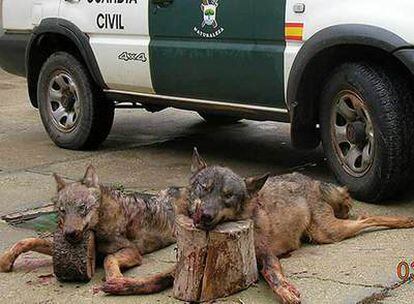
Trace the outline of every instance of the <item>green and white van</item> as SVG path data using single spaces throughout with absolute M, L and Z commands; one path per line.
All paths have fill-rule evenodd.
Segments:
M 413 154 L 413 124 L 414 22 L 412 17 L 414 2 L 409 0 L 330 0 L 259 0 L 1 0 L 0 66 L 10 72 L 27 78 L 31 104 L 39 109 L 43 123 L 52 140 L 60 147 L 71 149 L 94 148 L 106 139 L 112 125 L 115 106 L 123 102 L 138 103 L 151 112 L 173 107 L 197 111 L 207 121 L 231 123 L 240 119 L 267 120 L 291 122 L 292 143 L 297 148 L 314 149 L 322 142 L 329 163 L 340 183 L 345 184 L 358 199 L 377 201 L 402 190 L 410 180 Z

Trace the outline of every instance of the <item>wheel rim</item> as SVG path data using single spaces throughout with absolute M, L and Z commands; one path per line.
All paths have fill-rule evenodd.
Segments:
M 54 125 L 62 132 L 69 132 L 76 128 L 80 115 L 80 102 L 78 96 L 78 88 L 76 84 L 68 73 L 63 71 L 57 71 L 52 77 L 49 83 L 47 95 L 47 105 L 48 113 L 52 119 Z
M 335 148 L 337 156 L 343 168 L 351 175 L 355 177 L 359 177 L 365 175 L 371 167 L 374 159 L 375 145 L 375 138 L 373 125 L 366 104 L 360 96 L 354 92 L 349 90 L 345 90 L 338 93 L 335 99 L 334 106 L 331 113 L 331 135 L 332 143 Z

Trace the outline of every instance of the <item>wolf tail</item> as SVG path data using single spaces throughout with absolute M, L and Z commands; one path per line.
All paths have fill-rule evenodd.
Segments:
M 342 219 L 349 219 L 349 213 L 352 208 L 352 199 L 348 191 L 345 187 L 339 187 L 330 183 L 326 183 L 322 182 L 320 186 L 321 195 L 322 200 L 330 205 L 334 211 L 336 217 Z
M 101 290 L 106 293 L 116 295 L 137 295 L 157 293 L 170 287 L 173 285 L 176 266 L 174 265 L 173 267 L 161 273 L 145 278 L 139 278 L 141 279 L 124 277 L 110 279 L 105 282 L 102 287 Z

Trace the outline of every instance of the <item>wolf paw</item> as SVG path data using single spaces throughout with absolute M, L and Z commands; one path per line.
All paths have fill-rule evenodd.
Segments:
M 299 304 L 301 303 L 299 290 L 293 285 L 287 282 L 282 284 L 282 286 L 278 287 L 275 291 L 281 301 L 281 303 L 286 304 Z
M 102 285 L 101 290 L 106 293 L 111 294 L 120 295 L 127 294 L 131 294 L 132 291 L 133 293 L 133 289 L 137 284 L 137 280 L 130 278 L 122 277 L 118 277 L 120 278 L 115 278 L 109 279 Z
M 404 218 L 400 218 L 400 222 L 398 228 L 414 228 L 414 217 L 402 217 Z
M 0 272 L 10 272 L 12 269 L 13 265 L 13 261 L 12 261 L 7 253 L 6 253 L 0 257 Z

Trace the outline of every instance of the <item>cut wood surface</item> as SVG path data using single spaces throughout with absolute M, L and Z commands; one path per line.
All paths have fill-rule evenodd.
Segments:
M 254 247 L 253 224 L 252 220 L 225 223 L 218 226 L 213 230 L 209 232 L 197 229 L 193 225 L 192 220 L 184 216 L 178 216 L 176 220 L 177 244 L 178 248 L 177 257 L 177 267 L 174 285 L 174 296 L 181 300 L 191 302 L 203 302 L 225 297 L 247 288 L 258 279 L 258 273 Z
M 72 244 L 66 241 L 62 232 L 59 228 L 54 234 L 53 247 L 53 263 L 54 273 L 57 279 L 61 281 L 74 282 L 86 282 L 91 280 L 95 272 L 95 262 L 96 258 L 94 233 L 91 231 L 86 231 L 81 242 L 77 244 Z

